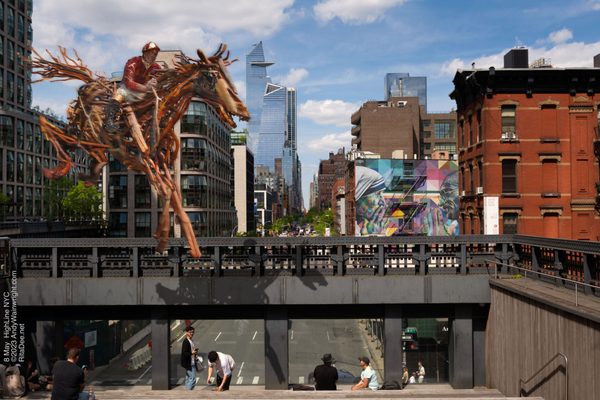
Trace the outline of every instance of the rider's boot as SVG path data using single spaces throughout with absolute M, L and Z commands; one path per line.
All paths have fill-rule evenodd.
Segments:
M 118 112 L 119 114 L 121 104 L 116 99 L 111 99 L 107 105 L 105 109 L 105 115 L 103 123 L 103 127 L 106 132 L 111 133 L 115 133 L 120 129 L 116 121 Z

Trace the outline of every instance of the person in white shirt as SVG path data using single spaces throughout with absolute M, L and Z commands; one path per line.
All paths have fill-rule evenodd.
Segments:
M 209 384 L 215 368 L 217 369 L 216 378 L 216 386 L 215 391 L 222 391 L 229 390 L 229 388 L 232 376 L 232 372 L 235 367 L 235 362 L 231 355 L 226 354 L 212 350 L 208 354 L 209 365 L 208 372 L 207 384 Z
M 418 383 L 422 383 L 424 382 L 425 374 L 425 369 L 421 361 L 419 361 L 418 364 Z
M 379 390 L 379 385 L 376 372 L 370 367 L 370 361 L 368 357 L 359 357 L 359 364 L 363 371 L 361 373 L 361 381 L 353 386 L 352 387 L 353 391 L 362 389 L 367 388 L 373 390 Z

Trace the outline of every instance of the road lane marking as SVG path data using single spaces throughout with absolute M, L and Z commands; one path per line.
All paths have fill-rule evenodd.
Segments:
M 152 367 L 152 365 L 151 365 L 136 379 L 135 383 L 138 383 L 143 377 Z
M 294 332 L 295 331 L 291 330 L 291 339 L 289 340 L 294 340 Z
M 245 362 L 243 361 L 240 366 L 239 370 L 238 371 L 238 377 L 240 377 Z
M 220 336 L 221 336 L 222 332 L 219 332 L 219 333 L 214 340 L 216 342 Z
M 259 376 L 255 376 L 253 379 L 252 384 L 254 385 L 258 384 L 259 380 Z
M 254 341 L 257 335 L 257 331 L 256 330 L 253 336 L 252 341 Z
M 299 376 L 299 384 L 304 384 L 304 376 Z
M 238 377 L 237 382 L 236 380 L 236 385 L 241 385 L 243 382 L 243 377 Z
M 327 338 L 329 342 L 330 340 L 330 338 L 329 331 L 327 331 Z

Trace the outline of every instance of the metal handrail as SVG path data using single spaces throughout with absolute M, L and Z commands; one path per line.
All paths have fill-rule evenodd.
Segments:
M 541 276 L 548 277 L 555 279 L 560 279 L 561 281 L 568 282 L 574 284 L 575 300 L 575 305 L 578 306 L 578 286 L 587 287 L 600 290 L 600 286 L 595 285 L 586 283 L 563 277 L 551 275 L 547 273 L 538 271 L 534 271 L 530 269 L 516 266 L 514 265 L 503 263 L 493 260 L 484 260 L 487 262 L 495 264 L 495 271 L 494 278 L 497 279 L 498 277 L 498 265 L 506 266 L 508 268 L 512 268 L 524 271 L 524 277 L 527 278 L 527 274 L 530 273 L 536 274 Z
M 564 358 L 565 362 L 565 400 L 568 400 L 568 360 L 566 356 L 562 353 L 558 352 L 545 364 L 528 379 L 524 381 L 521 377 L 519 381 L 520 387 L 519 397 L 521 397 L 522 390 L 524 385 L 528 383 L 540 373 L 552 362 L 558 357 Z

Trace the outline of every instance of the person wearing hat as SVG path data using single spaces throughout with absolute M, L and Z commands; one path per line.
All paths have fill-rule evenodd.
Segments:
M 338 373 L 336 368 L 332 364 L 336 362 L 330 353 L 325 353 L 322 358 L 323 364 L 316 367 L 313 374 L 316 383 L 314 388 L 317 390 L 337 390 L 336 383 L 338 379 Z
M 142 49 L 142 55 L 130 58 L 125 65 L 121 84 L 113 98 L 106 106 L 103 128 L 110 133 L 114 133 L 118 130 L 118 126 L 115 121 L 117 115 L 120 109 L 122 103 L 126 102 L 131 104 L 143 100 L 157 83 L 156 79 L 154 76 L 157 71 L 161 69 L 160 65 L 155 62 L 160 49 L 156 43 L 152 42 L 147 42 Z
M 368 357 L 358 357 L 359 364 L 363 371 L 361 373 L 361 381 L 353 386 L 352 389 L 353 391 L 362 389 L 367 388 L 373 390 L 379 390 L 379 385 L 376 372 L 370 367 L 370 361 Z

